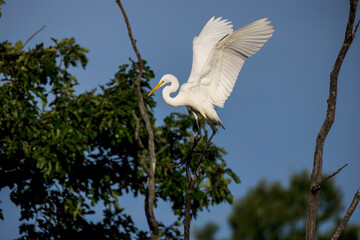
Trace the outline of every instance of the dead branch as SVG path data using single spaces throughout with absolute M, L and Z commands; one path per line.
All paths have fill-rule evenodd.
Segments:
M 307 214 L 305 240 L 313 240 L 315 235 L 317 210 L 320 193 L 320 186 L 322 174 L 323 153 L 324 143 L 326 138 L 334 121 L 337 95 L 337 85 L 338 75 L 342 64 L 348 50 L 354 38 L 357 28 L 353 31 L 354 23 L 358 1 L 359 0 L 350 0 L 350 5 L 349 16 L 345 34 L 345 38 L 330 75 L 330 86 L 329 97 L 327 101 L 328 105 L 326 116 L 323 124 L 317 136 L 314 157 L 313 168 L 311 178 L 311 184 L 309 193 Z
M 145 171 L 147 170 L 147 192 L 145 202 L 145 211 L 147 219 L 148 224 L 151 232 L 151 239 L 160 239 L 160 235 L 158 223 L 155 216 L 154 211 L 155 189 L 155 174 L 156 160 L 155 151 L 154 136 L 152 128 L 147 111 L 143 98 L 141 88 L 141 80 L 144 66 L 143 61 L 139 52 L 136 46 L 136 41 L 133 36 L 131 28 L 127 15 L 123 6 L 120 0 L 115 0 L 120 9 L 124 18 L 127 28 L 129 37 L 134 51 L 137 57 L 138 61 L 138 74 L 135 81 L 135 89 L 138 101 L 139 108 L 141 116 L 145 124 L 148 134 L 148 149 L 149 153 L 150 165 Z
M 350 205 L 342 221 L 339 225 L 331 239 L 332 240 L 337 240 L 340 236 L 342 232 L 346 226 L 356 207 L 360 199 L 360 188 L 359 188 L 356 193 L 351 204 Z

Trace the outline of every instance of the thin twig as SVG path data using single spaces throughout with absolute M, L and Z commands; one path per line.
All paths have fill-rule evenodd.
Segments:
M 30 36 L 25 42 L 23 46 L 24 48 L 30 40 L 41 31 L 47 26 L 45 25 L 42 27 Z
M 331 239 L 332 240 L 337 240 L 340 236 L 342 232 L 346 226 L 352 215 L 357 206 L 358 203 L 360 199 L 360 188 L 359 188 L 354 196 L 353 200 L 348 209 L 342 221 L 339 225 Z
M 344 168 L 349 164 L 347 162 L 345 165 L 340 168 L 335 172 L 327 177 L 323 180 L 322 180 L 321 184 L 322 183 L 335 176 L 336 175 Z
M 354 37 L 356 33 L 360 23 L 360 18 L 358 22 L 359 23 L 357 23 L 354 31 L 353 33 Z
M 313 168 L 311 178 L 311 184 L 309 193 L 307 213 L 305 235 L 305 240 L 313 240 L 315 236 L 318 202 L 320 195 L 320 186 L 322 174 L 323 153 L 324 143 L 327 136 L 334 121 L 337 95 L 337 82 L 340 69 L 347 52 L 354 38 L 353 30 L 358 0 L 350 0 L 350 5 L 349 16 L 345 33 L 345 36 L 343 44 L 340 50 L 330 75 L 330 84 L 329 97 L 327 101 L 328 105 L 326 116 L 323 124 L 317 136 L 314 157 Z
M 345 164 L 345 165 L 338 169 L 337 171 L 323 179 L 319 184 L 311 188 L 311 192 L 315 194 L 316 192 L 320 190 L 322 184 L 329 179 L 337 174 L 344 168 L 349 164 Z
M 154 213 L 155 189 L 155 172 L 156 162 L 155 149 L 154 136 L 151 123 L 149 117 L 147 113 L 147 109 L 144 102 L 141 89 L 141 82 L 144 65 L 143 61 L 139 52 L 136 45 L 136 41 L 133 36 L 129 20 L 126 13 L 124 8 L 120 0 L 115 0 L 120 9 L 124 18 L 128 32 L 129 37 L 134 51 L 138 59 L 138 73 L 135 82 L 135 90 L 139 106 L 140 113 L 143 120 L 148 133 L 148 145 L 150 164 L 149 170 L 147 174 L 147 190 L 145 202 L 145 212 L 150 230 L 152 239 L 160 239 L 159 226 Z
M 42 27 L 30 36 L 25 42 L 22 48 L 24 48 L 31 39 L 46 27 L 46 25 L 45 25 Z M 4 52 L 0 53 L 0 55 L 16 55 L 20 53 L 20 51 L 16 51 L 14 52 Z

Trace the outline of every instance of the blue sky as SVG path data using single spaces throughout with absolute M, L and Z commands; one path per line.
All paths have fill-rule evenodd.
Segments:
M 242 184 L 232 184 L 230 189 L 237 200 L 261 180 L 280 181 L 286 186 L 290 175 L 312 167 L 316 136 L 325 117 L 328 93 L 330 72 L 343 41 L 348 15 L 348 1 L 268 1 L 264 0 L 226 1 L 179 1 L 159 0 L 155 1 L 133 0 L 124 2 L 140 52 L 157 75 L 153 82 L 154 87 L 163 74 L 170 73 L 176 76 L 182 84 L 186 82 L 191 70 L 192 58 L 192 40 L 212 16 L 221 16 L 232 21 L 235 30 L 261 18 L 268 17 L 276 30 L 273 36 L 259 52 L 245 62 L 233 91 L 224 108 L 217 111 L 226 129 L 220 129 L 214 140 L 215 144 L 224 147 L 228 153 L 225 158 L 228 164 L 241 178 Z M 0 20 L 0 41 L 24 41 L 44 24 L 48 26 L 29 43 L 29 47 L 41 42 L 50 43 L 50 38 L 75 37 L 78 43 L 90 49 L 89 60 L 86 70 L 74 69 L 80 84 L 76 89 L 80 92 L 89 90 L 107 82 L 117 70 L 117 66 L 128 62 L 129 57 L 135 59 L 120 11 L 114 1 L 80 0 L 76 1 L 64 0 L 18 0 L 8 2 L 3 8 L 3 16 Z M 360 183 L 359 169 L 360 165 L 360 31 L 346 57 L 339 75 L 337 108 L 335 122 L 325 143 L 323 171 L 330 173 L 349 162 L 348 166 L 336 177 L 336 183 L 342 190 L 345 206 L 349 205 Z M 201 214 L 192 226 L 199 226 L 210 220 L 222 225 L 218 237 L 227 237 L 230 232 L 227 226 L 227 217 L 231 210 L 229 204 L 220 204 Z M 6 221 L 0 223 L 0 231 L 9 239 L 17 235 L 17 219 L 20 212 L 6 200 L 8 191 L 4 190 L 0 195 Z M 132 200 L 129 196 L 120 200 L 140 227 L 147 229 L 146 222 L 142 209 L 143 199 Z M 159 122 L 171 112 L 186 112 L 186 107 L 175 108 L 167 105 L 158 92 L 154 97 L 158 103 L 155 114 Z M 162 203 L 155 213 L 159 221 L 165 222 L 174 220 L 168 204 Z M 356 209 L 350 222 L 360 223 L 360 210 Z

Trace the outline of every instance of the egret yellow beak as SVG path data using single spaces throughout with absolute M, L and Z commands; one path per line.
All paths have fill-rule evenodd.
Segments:
M 157 85 L 148 95 L 148 97 L 154 92 L 159 89 L 159 88 L 164 82 L 165 81 L 160 81 Z

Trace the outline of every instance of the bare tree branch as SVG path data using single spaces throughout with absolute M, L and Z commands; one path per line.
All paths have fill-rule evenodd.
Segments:
M 120 9 L 124 18 L 127 28 L 129 37 L 134 51 L 138 59 L 138 73 L 137 77 L 135 81 L 135 88 L 138 101 L 139 108 L 141 116 L 144 121 L 148 134 L 148 149 L 149 153 L 150 165 L 147 172 L 147 192 L 145 202 L 145 211 L 148 223 L 151 233 L 151 239 L 160 239 L 160 235 L 158 223 L 155 216 L 154 211 L 155 189 L 155 176 L 156 158 L 155 151 L 154 136 L 152 128 L 147 111 L 143 98 L 141 88 L 141 80 L 144 66 L 143 61 L 139 52 L 136 46 L 136 41 L 133 36 L 131 28 L 127 15 L 123 6 L 120 0 L 115 0 Z
M 346 226 L 356 207 L 360 199 L 360 188 L 359 188 L 356 193 L 351 204 L 350 205 L 342 221 L 336 230 L 334 234 L 331 239 L 332 240 L 337 240 L 340 236 L 342 232 Z
M 42 27 L 29 37 L 25 42 L 23 46 L 24 48 L 26 46 L 29 41 L 41 31 L 47 26 L 45 25 Z
M 318 206 L 318 202 L 320 195 L 320 186 L 322 174 L 323 150 L 325 140 L 335 119 L 335 113 L 337 94 L 337 81 L 339 72 L 344 59 L 349 48 L 354 38 L 355 34 L 353 30 L 358 0 L 350 0 L 350 5 L 349 16 L 345 34 L 345 38 L 330 75 L 330 86 L 329 97 L 327 101 L 328 105 L 326 116 L 323 124 L 317 136 L 314 157 L 313 168 L 311 178 L 311 184 L 309 193 L 307 214 L 305 240 L 313 240 L 315 235 L 317 210 Z

